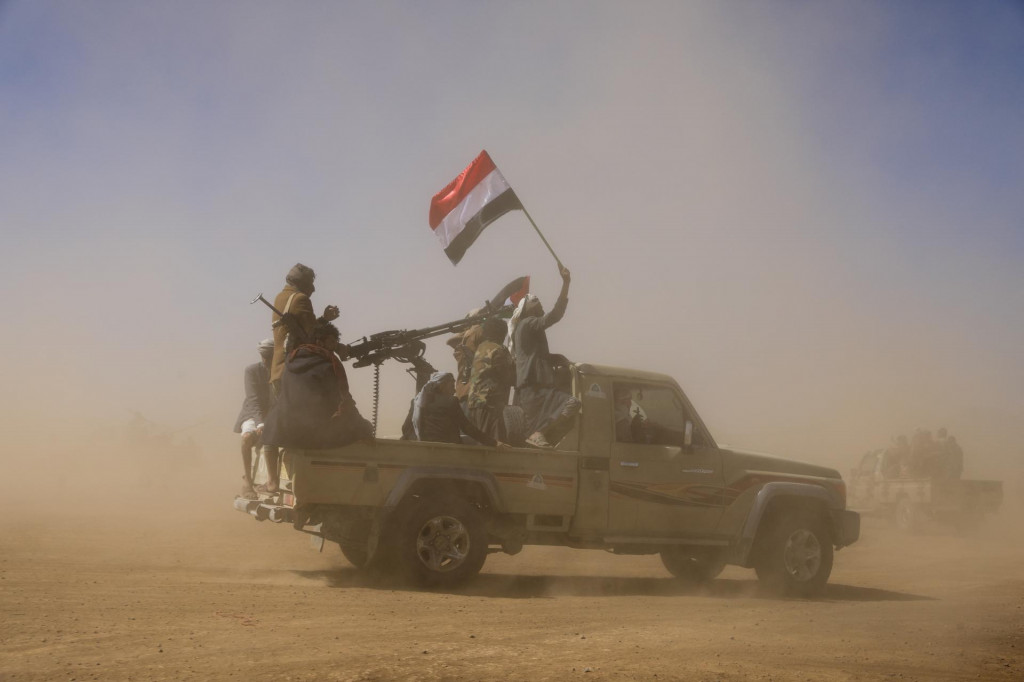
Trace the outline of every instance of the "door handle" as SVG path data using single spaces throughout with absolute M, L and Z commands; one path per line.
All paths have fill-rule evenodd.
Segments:
M 619 461 L 620 467 L 639 468 L 639 462 Z

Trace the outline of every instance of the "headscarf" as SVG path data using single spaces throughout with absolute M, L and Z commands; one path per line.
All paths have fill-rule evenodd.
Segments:
M 287 274 L 285 279 L 286 283 L 298 287 L 305 283 L 312 283 L 315 279 L 315 273 L 312 268 L 298 262 Z
M 258 345 L 258 349 L 260 353 L 267 351 L 273 351 L 274 347 L 274 343 L 273 339 L 268 338 L 261 341 Z
M 416 396 L 413 404 L 412 423 L 414 432 L 417 440 L 420 440 L 420 433 L 421 411 L 428 395 L 434 392 L 441 383 L 447 378 L 453 378 L 452 374 L 448 372 L 434 372 L 427 382 Z
M 536 296 L 531 294 L 526 294 L 519 302 L 508 322 L 508 330 L 507 347 L 513 358 L 515 357 L 514 338 L 514 332 L 522 317 L 524 310 L 533 302 L 538 300 Z

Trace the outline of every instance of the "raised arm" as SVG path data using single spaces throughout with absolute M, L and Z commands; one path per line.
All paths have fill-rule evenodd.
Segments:
M 557 300 L 553 307 L 542 319 L 542 326 L 546 329 L 561 320 L 566 310 L 568 293 L 571 277 L 570 271 L 562 265 L 560 268 L 560 274 L 562 278 L 562 286 Z

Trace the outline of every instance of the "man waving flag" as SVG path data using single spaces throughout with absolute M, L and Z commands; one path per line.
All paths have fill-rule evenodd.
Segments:
M 478 157 L 454 180 L 432 198 L 429 215 L 430 226 L 440 241 L 445 252 L 453 264 L 458 264 L 465 252 L 487 226 L 505 213 L 524 208 L 519 200 L 486 151 L 482 151 Z

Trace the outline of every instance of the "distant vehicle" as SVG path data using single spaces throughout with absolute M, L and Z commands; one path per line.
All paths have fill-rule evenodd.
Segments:
M 1003 482 L 987 480 L 964 480 L 957 478 L 883 477 L 878 473 L 877 458 L 881 453 L 877 451 L 865 455 L 858 466 L 851 471 L 849 491 L 849 506 L 864 514 L 891 518 L 901 530 L 912 532 L 919 531 L 929 521 L 952 525 L 965 531 L 978 526 L 986 516 L 995 513 L 1001 507 L 1003 496 Z
M 669 376 L 579 363 L 569 368 L 572 391 L 582 402 L 582 414 L 573 430 L 552 450 L 489 447 L 382 439 L 336 449 L 290 451 L 292 492 L 256 501 L 237 499 L 234 506 L 262 520 L 285 521 L 310 534 L 321 549 L 325 541 L 338 543 L 345 556 L 358 568 L 397 566 L 418 583 L 445 586 L 460 583 L 478 574 L 489 552 L 519 553 L 524 545 L 557 545 L 583 549 L 603 549 L 623 555 L 659 554 L 668 572 L 688 582 L 713 579 L 727 563 L 755 569 L 760 581 L 787 594 L 813 595 L 824 587 L 833 566 L 833 551 L 855 542 L 859 537 L 860 515 L 846 509 L 846 486 L 834 469 L 719 448 L 679 385 Z

